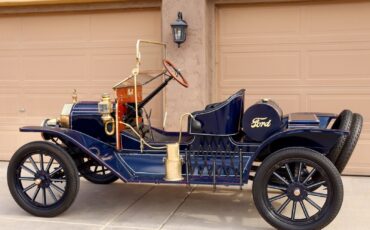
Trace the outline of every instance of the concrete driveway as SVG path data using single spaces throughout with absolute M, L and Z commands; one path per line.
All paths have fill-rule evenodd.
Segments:
M 66 229 L 70 230 L 77 229 L 137 229 L 146 230 L 153 229 L 158 230 L 162 229 L 185 230 L 203 229 L 220 230 L 230 229 L 234 230 L 243 229 L 272 229 L 269 225 L 261 218 L 254 206 L 249 185 L 241 191 L 237 188 L 229 187 L 220 187 L 214 193 L 212 187 L 194 186 L 191 192 L 184 186 L 153 185 L 139 184 L 126 184 L 118 182 L 110 185 L 94 185 L 82 179 L 79 194 L 73 206 L 63 214 L 54 218 L 38 218 L 30 215 L 17 206 L 8 191 L 6 180 L 6 173 L 7 163 L 0 161 L 0 229 L 25 229 L 29 230 L 36 229 L 40 230 L 45 229 Z M 341 212 L 327 229 L 367 229 L 370 225 L 370 178 L 362 177 L 343 177 L 345 192 L 345 199 Z

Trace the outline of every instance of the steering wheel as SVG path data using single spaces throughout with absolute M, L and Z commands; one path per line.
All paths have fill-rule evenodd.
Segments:
M 163 63 L 165 68 L 172 78 L 174 79 L 180 84 L 186 88 L 188 88 L 189 84 L 188 83 L 179 70 L 168 60 L 164 60 Z

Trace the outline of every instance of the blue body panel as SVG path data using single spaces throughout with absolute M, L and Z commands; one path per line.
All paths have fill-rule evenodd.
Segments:
M 74 105 L 71 112 L 70 117 L 71 129 L 79 131 L 97 139 L 111 144 L 115 144 L 115 135 L 111 136 L 106 135 L 104 131 L 104 125 L 101 118 L 101 114 L 98 111 L 98 101 L 90 101 L 88 102 L 79 102 Z
M 277 128 L 275 132 L 265 132 L 263 141 L 251 140 L 241 129 L 241 122 L 243 113 L 244 97 L 244 90 L 241 90 L 223 102 L 210 105 L 203 111 L 193 113 L 195 119 L 190 119 L 189 126 L 189 132 L 184 132 L 180 146 L 180 154 L 184 162 L 182 172 L 185 180 L 178 182 L 168 182 L 164 181 L 165 171 L 165 165 L 163 161 L 166 155 L 166 148 L 158 149 L 152 149 L 146 146 L 141 146 L 140 139 L 128 129 L 121 132 L 122 149 L 118 150 L 115 147 L 115 137 L 106 135 L 97 106 L 99 102 L 80 102 L 74 105 L 70 114 L 71 128 L 45 127 L 32 126 L 20 128 L 21 132 L 40 132 L 50 137 L 58 137 L 68 147 L 76 147 L 80 150 L 72 154 L 87 154 L 108 168 L 125 182 L 176 183 L 211 184 L 241 185 L 247 183 L 252 164 L 266 149 L 272 152 L 284 147 L 304 147 L 316 150 L 322 154 L 327 154 L 337 142 L 342 135 L 348 135 L 347 131 L 328 129 L 329 122 L 337 115 L 324 113 L 298 113 L 282 117 L 280 108 L 275 104 L 278 124 L 274 124 Z M 168 132 L 153 128 L 157 138 L 145 139 L 153 146 L 158 146 L 166 147 L 166 144 L 178 142 L 179 132 Z M 269 110 L 266 110 L 266 106 L 256 106 L 254 111 L 243 115 L 252 119 L 259 116 L 265 116 L 272 121 Z M 261 128 L 273 127 L 265 125 Z M 252 128 L 250 132 L 258 131 Z M 195 125 L 196 121 L 202 125 Z
M 111 170 L 124 181 L 125 181 L 132 176 L 127 168 L 120 162 L 118 157 L 114 146 L 110 145 L 90 136 L 75 130 L 60 128 L 45 127 L 31 126 L 21 127 L 20 130 L 22 132 L 40 132 L 57 137 L 64 141 L 68 143 L 68 142 L 78 147 L 81 151 L 90 156 L 107 167 Z
M 78 147 L 85 153 L 97 160 L 108 168 L 125 182 L 173 183 L 213 184 L 236 185 L 247 183 L 252 164 L 258 155 L 265 147 L 275 143 L 277 144 L 286 145 L 293 141 L 295 146 L 306 147 L 314 149 L 325 154 L 333 147 L 339 137 L 347 133 L 339 130 L 317 129 L 287 130 L 275 134 L 261 143 L 248 143 L 237 141 L 231 136 L 205 136 L 199 135 L 195 136 L 190 143 L 185 143 L 181 145 L 180 153 L 183 159 L 191 156 L 189 160 L 190 164 L 197 165 L 193 169 L 192 176 L 186 180 L 178 182 L 167 182 L 163 179 L 165 174 L 165 170 L 163 160 L 166 155 L 166 150 L 155 150 L 146 148 L 142 152 L 140 148 L 132 149 L 125 149 L 118 151 L 111 145 L 80 132 L 68 129 L 44 127 L 31 126 L 21 128 L 21 132 L 40 132 L 55 136 L 68 143 L 69 142 Z M 213 163 L 219 171 L 216 177 L 209 176 L 211 173 Z M 242 169 L 241 175 L 237 176 L 238 164 Z M 230 153 L 226 157 L 217 153 L 226 152 Z M 186 169 L 183 167 L 183 176 L 186 177 Z M 167 143 L 156 143 L 159 147 Z M 230 176 L 227 171 L 234 175 Z M 171 135 L 177 134 L 172 132 Z
M 207 106 L 205 110 L 201 111 L 193 112 L 194 119 L 200 123 L 201 127 L 200 129 L 195 129 L 193 125 L 193 119 L 189 119 L 189 133 L 197 135 L 213 135 L 222 136 L 235 135 L 240 131 L 241 127 L 241 122 L 244 105 L 244 90 L 240 90 L 225 101 L 221 103 L 217 103 L 212 105 Z

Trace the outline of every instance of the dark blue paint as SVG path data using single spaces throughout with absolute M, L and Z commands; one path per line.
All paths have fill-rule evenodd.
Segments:
M 260 142 L 266 139 L 273 134 L 279 131 L 283 128 L 282 118 L 283 116 L 282 111 L 278 105 L 274 101 L 270 100 L 264 101 L 266 100 L 261 100 L 248 108 L 245 112 L 243 118 L 243 130 L 247 137 L 251 140 L 255 141 Z M 259 127 L 254 127 L 255 121 L 262 122 L 268 122 L 269 126 L 267 127 L 263 126 Z
M 111 136 L 106 135 L 104 131 L 104 125 L 101 118 L 101 114 L 98 111 L 98 101 L 90 101 L 86 102 L 82 101 L 75 104 L 71 112 L 70 117 L 71 129 L 84 133 L 101 141 L 109 143 L 115 145 L 116 140 L 115 139 L 115 135 Z
M 201 123 L 201 128 L 197 130 L 194 126 L 194 122 L 193 119 L 189 118 L 189 133 L 199 135 L 224 135 L 224 136 L 237 134 L 240 131 L 242 115 L 244 107 L 244 95 L 245 89 L 239 91 L 230 97 L 225 101 L 221 103 L 217 103 L 207 106 L 205 110 L 194 112 L 192 114 L 195 120 Z
M 277 115 L 281 117 L 278 131 L 272 133 L 262 141 L 252 141 L 240 130 L 244 100 L 244 89 L 232 96 L 224 102 L 211 105 L 205 111 L 193 113 L 198 121 L 202 123 L 202 132 L 185 132 L 183 141 L 180 146 L 180 154 L 185 159 L 187 153 L 200 153 L 200 155 L 194 154 L 189 162 L 200 162 L 199 168 L 195 170 L 189 182 L 196 184 L 213 184 L 213 178 L 207 175 L 207 171 L 200 172 L 199 170 L 215 163 L 217 168 L 221 166 L 232 168 L 231 161 L 231 156 L 213 155 L 201 155 L 205 152 L 213 153 L 226 152 L 235 152 L 233 164 L 239 165 L 241 153 L 242 158 L 243 178 L 242 183 L 247 183 L 252 164 L 257 157 L 265 148 L 276 149 L 290 146 L 307 147 L 318 151 L 323 154 L 327 154 L 337 141 L 340 136 L 348 134 L 345 131 L 327 129 L 330 120 L 335 118 L 335 114 L 313 113 L 319 121 L 315 128 L 290 129 L 288 116 L 282 117 L 278 111 Z M 166 149 L 156 150 L 145 147 L 141 152 L 139 139 L 126 130 L 121 133 L 123 149 L 119 151 L 115 150 L 114 138 L 105 135 L 100 116 L 97 109 L 97 102 L 80 102 L 74 106 L 71 115 L 71 129 L 52 127 L 40 127 L 32 126 L 20 128 L 21 132 L 40 132 L 60 138 L 67 146 L 73 145 L 105 166 L 124 181 L 133 182 L 169 183 L 163 180 L 165 174 L 163 159 L 166 155 Z M 152 146 L 164 146 L 168 143 L 177 142 L 179 133 L 154 129 L 161 137 L 155 142 L 148 141 Z M 240 176 L 228 176 L 222 171 L 216 178 L 216 184 L 240 185 Z M 293 122 L 302 127 L 309 126 L 313 119 L 297 119 Z M 262 106 L 251 116 L 263 114 L 266 108 Z M 170 182 L 182 184 L 186 182 L 185 180 L 180 182 Z M 304 117 L 298 113 L 298 117 Z M 183 172 L 185 177 L 185 168 Z

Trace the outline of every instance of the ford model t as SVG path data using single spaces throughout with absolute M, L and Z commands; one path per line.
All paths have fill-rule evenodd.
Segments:
M 336 216 L 341 208 L 343 197 L 343 187 L 340 175 L 347 163 L 354 149 L 360 134 L 362 125 L 362 116 L 346 110 L 338 114 L 312 112 L 285 114 L 274 100 L 263 99 L 244 110 L 245 90 L 240 90 L 224 101 L 208 105 L 202 110 L 182 115 L 180 119 L 180 132 L 168 132 L 158 128 L 152 127 L 149 116 L 144 107 L 172 81 L 188 88 L 188 83 L 179 70 L 170 61 L 165 58 L 166 48 L 165 44 L 138 40 L 136 47 L 136 65 L 129 76 L 113 87 L 115 95 L 113 99 L 107 94 L 103 95 L 100 101 L 78 101 L 75 94 L 72 104 L 65 104 L 59 119 L 46 119 L 41 126 L 28 126 L 20 128 L 20 132 L 39 132 L 44 140 L 32 142 L 24 145 L 13 155 L 8 167 L 8 183 L 11 194 L 20 207 L 34 215 L 44 217 L 53 217 L 67 210 L 75 200 L 79 187 L 79 175 L 96 184 L 109 184 L 119 179 L 128 183 L 167 183 L 178 184 L 235 185 L 241 187 L 249 181 L 253 181 L 253 196 L 256 207 L 263 218 L 273 226 L 279 229 L 319 229 L 329 224 Z M 144 63 L 142 50 L 144 46 L 160 47 L 161 57 L 157 61 L 161 67 L 159 71 L 142 68 Z M 143 88 L 156 79 L 160 81 L 160 86 L 143 98 Z M 187 122 L 187 131 L 182 131 L 182 124 Z

